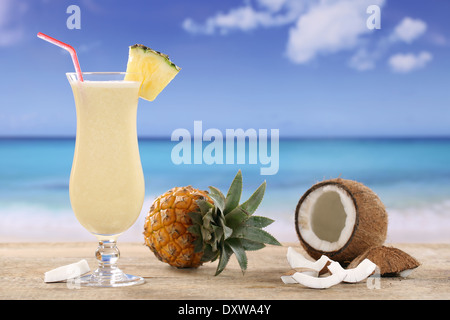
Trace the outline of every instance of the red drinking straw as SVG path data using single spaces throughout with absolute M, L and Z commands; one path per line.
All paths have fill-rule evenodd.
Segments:
M 71 46 L 40 32 L 37 34 L 37 38 L 38 37 L 49 42 L 62 48 L 66 50 L 70 53 L 79 81 L 83 81 L 83 78 L 75 49 Z

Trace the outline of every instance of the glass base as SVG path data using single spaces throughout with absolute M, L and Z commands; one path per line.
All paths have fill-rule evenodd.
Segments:
M 112 272 L 102 272 L 97 269 L 94 273 L 90 274 L 80 277 L 79 282 L 77 281 L 78 284 L 82 286 L 107 287 L 120 287 L 136 285 L 142 284 L 146 281 L 142 277 L 126 274 L 119 269 L 117 269 Z
M 116 240 L 101 240 L 95 254 L 98 263 L 98 268 L 93 273 L 80 277 L 76 282 L 81 286 L 110 287 L 121 287 L 141 284 L 145 282 L 145 281 L 142 277 L 126 274 L 117 267 L 117 263 L 120 253 L 116 245 Z

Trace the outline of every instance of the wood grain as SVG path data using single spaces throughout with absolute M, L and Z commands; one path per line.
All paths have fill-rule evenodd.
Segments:
M 226 270 L 218 276 L 214 276 L 217 262 L 206 264 L 197 269 L 176 269 L 161 262 L 141 243 L 121 243 L 117 244 L 121 252 L 120 267 L 127 273 L 143 276 L 146 280 L 145 284 L 132 287 L 118 288 L 70 288 L 67 283 L 44 283 L 44 273 L 54 268 L 86 259 L 92 270 L 97 266 L 93 255 L 97 245 L 93 242 L 42 243 L 0 243 L 0 266 L 1 274 L 0 299 L 4 300 L 99 299 L 203 300 L 238 299 L 269 300 L 334 299 L 450 299 L 450 244 L 393 244 L 418 259 L 421 264 L 408 278 L 381 278 L 378 283 L 365 281 L 355 284 L 342 283 L 325 290 L 310 289 L 297 284 L 286 285 L 281 281 L 280 276 L 290 269 L 286 259 L 287 246 L 292 246 L 300 252 L 304 251 L 296 243 L 286 243 L 281 247 L 269 246 L 259 251 L 248 253 L 249 266 L 244 276 L 233 256 Z

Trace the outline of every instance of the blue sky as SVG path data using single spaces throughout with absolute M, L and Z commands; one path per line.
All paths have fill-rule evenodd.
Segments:
M 73 97 L 64 73 L 74 71 L 69 54 L 36 37 L 37 32 L 42 32 L 75 46 L 83 71 L 125 71 L 129 45 L 140 43 L 168 54 L 182 70 L 154 102 L 139 100 L 138 131 L 140 136 L 169 136 L 176 128 L 186 128 L 192 132 L 194 120 L 202 120 L 204 128 L 280 129 L 280 137 L 401 136 L 450 136 L 450 18 L 450 2 L 438 0 L 245 0 L 220 1 L 216 0 L 125 1 L 111 0 L 65 1 L 61 0 L 0 0 L 0 63 L 2 70 L 0 81 L 0 136 L 75 136 L 76 118 Z M 66 27 L 67 7 L 74 4 L 81 8 L 81 30 L 70 30 Z M 381 7 L 381 29 L 369 30 L 366 25 L 368 6 L 373 4 Z

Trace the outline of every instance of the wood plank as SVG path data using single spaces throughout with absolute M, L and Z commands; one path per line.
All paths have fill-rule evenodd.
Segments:
M 292 246 L 302 251 L 297 243 L 285 243 L 282 247 L 270 246 L 259 251 L 248 253 L 248 271 L 243 275 L 234 256 L 225 271 L 218 276 L 214 276 L 216 263 L 208 263 L 197 269 L 175 269 L 160 261 L 141 243 L 121 243 L 117 244 L 121 252 L 120 265 L 121 269 L 128 273 L 143 276 L 147 282 L 138 286 L 119 288 L 71 288 L 65 283 L 44 283 L 44 273 L 54 268 L 86 259 L 92 270 L 97 266 L 93 255 L 97 245 L 93 242 L 43 243 L 0 243 L 0 267 L 1 273 L 0 300 L 37 299 L 41 300 L 54 299 L 150 299 L 154 300 L 219 299 L 288 300 L 307 299 L 450 299 L 450 244 L 394 244 L 399 248 L 417 258 L 422 264 L 407 278 L 381 278 L 377 288 L 370 288 L 372 284 L 365 281 L 355 284 L 342 283 L 325 290 L 310 289 L 297 284 L 293 285 L 284 284 L 280 279 L 281 275 L 290 269 L 286 259 L 287 246 Z

